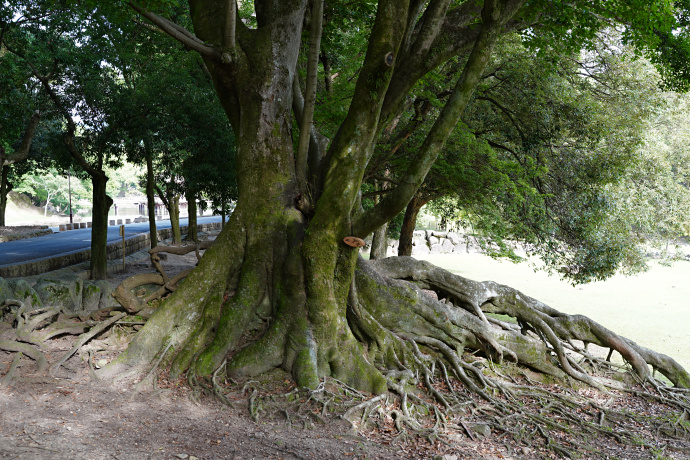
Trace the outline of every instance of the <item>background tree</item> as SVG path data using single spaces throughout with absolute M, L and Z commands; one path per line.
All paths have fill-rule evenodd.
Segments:
M 625 173 L 638 167 L 637 147 L 642 141 L 648 119 L 659 105 L 656 74 L 644 60 L 634 60 L 632 52 L 621 44 L 614 30 L 599 35 L 589 51 L 569 56 L 543 51 L 537 55 L 525 48 L 516 37 L 508 37 L 496 51 L 494 64 L 489 67 L 464 117 L 469 135 L 451 141 L 426 178 L 425 182 L 409 205 L 406 216 L 411 220 L 425 203 L 443 196 L 453 196 L 451 209 L 437 208 L 445 218 L 454 213 L 462 226 L 472 229 L 480 243 L 488 249 L 490 243 L 497 243 L 497 254 L 511 254 L 503 239 L 516 240 L 543 259 L 547 268 L 558 270 L 578 283 L 609 276 L 619 269 L 634 271 L 645 267 L 638 241 L 630 225 L 609 225 L 613 208 L 608 189 L 620 182 Z M 401 255 L 410 255 L 414 223 L 405 221 L 399 249 Z M 415 150 L 414 137 L 410 137 L 397 161 L 406 161 L 405 148 Z M 605 233 L 594 230 L 605 225 L 610 229 Z
M 14 2 L 15 11 L 24 9 L 33 11 L 37 15 L 33 20 L 14 28 L 5 35 L 5 46 L 30 72 L 65 123 L 65 128 L 62 135 L 65 148 L 79 168 L 90 176 L 93 188 L 91 259 L 91 279 L 104 279 L 107 275 L 107 256 L 106 252 L 108 211 L 113 201 L 106 193 L 107 179 L 105 168 L 115 166 L 118 161 L 117 152 L 107 148 L 107 138 L 115 133 L 116 127 L 105 123 L 104 116 L 119 78 L 106 63 L 103 51 L 109 49 L 114 29 L 97 11 L 81 9 L 77 12 L 64 9 L 48 9 L 49 5 L 35 5 L 31 2 Z M 84 27 L 74 28 L 75 22 Z

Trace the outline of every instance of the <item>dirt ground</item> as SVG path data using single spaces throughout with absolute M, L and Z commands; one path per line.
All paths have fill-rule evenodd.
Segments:
M 264 382 L 227 383 L 225 396 L 230 406 L 221 403 L 209 393 L 197 395 L 183 382 L 167 382 L 164 370 L 157 370 L 157 384 L 141 389 L 130 383 L 110 383 L 96 380 L 92 369 L 113 359 L 125 346 L 139 325 L 118 324 L 93 339 L 62 366 L 41 376 L 35 376 L 36 363 L 26 357 L 19 359 L 17 368 L 7 381 L 16 354 L 0 350 L 0 458 L 35 459 L 208 459 L 382 459 L 433 458 L 447 460 L 472 459 L 543 459 L 560 457 L 547 449 L 514 444 L 501 433 L 490 433 L 487 437 L 447 429 L 445 439 L 431 441 L 401 436 L 382 411 L 378 422 L 354 432 L 351 423 L 343 419 L 344 406 L 331 412 L 317 393 L 296 390 L 288 376 L 277 372 Z M 592 452 L 591 458 L 647 459 L 666 458 L 689 458 L 690 443 L 673 452 L 641 446 L 618 446 L 609 439 L 601 439 L 601 450 Z M 42 344 L 50 369 L 76 341 L 76 335 L 64 335 Z M 169 255 L 163 266 L 172 274 L 195 265 L 197 256 L 192 253 L 185 256 Z M 114 275 L 111 281 L 115 284 L 133 274 L 153 271 L 146 259 L 129 265 L 127 273 Z M 646 405 L 619 395 L 615 404 L 628 405 L 634 411 L 664 411 L 663 407 Z M 7 338 L 13 327 L 7 315 L 0 325 L 0 339 Z M 337 392 L 337 384 L 330 391 Z

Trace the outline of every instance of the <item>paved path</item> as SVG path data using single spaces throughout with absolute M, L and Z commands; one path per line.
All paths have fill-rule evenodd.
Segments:
M 44 236 L 0 243 L 0 265 L 6 265 L 30 261 L 91 248 L 91 228 L 65 231 Z M 125 238 L 128 239 L 140 234 L 149 232 L 149 222 L 125 224 Z M 108 226 L 108 243 L 121 241 L 122 237 L 119 234 L 119 226 Z M 198 224 L 221 222 L 221 216 L 210 216 L 208 217 L 198 217 Z M 170 220 L 161 220 L 156 222 L 157 229 L 170 228 Z M 180 219 L 180 226 L 188 225 L 188 219 Z

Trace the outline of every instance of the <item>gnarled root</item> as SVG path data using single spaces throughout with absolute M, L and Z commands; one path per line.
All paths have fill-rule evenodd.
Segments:
M 410 281 L 417 286 L 433 290 L 451 302 L 442 305 L 450 306 L 441 310 L 462 310 L 472 313 L 479 307 L 483 312 L 510 315 L 536 333 L 533 338 L 541 340 L 556 357 L 561 368 L 568 375 L 600 389 L 606 383 L 594 379 L 572 365 L 566 354 L 566 345 L 575 340 L 591 343 L 618 351 L 633 368 L 640 378 L 647 381 L 652 378 L 648 366 L 652 365 L 675 385 L 684 388 L 690 388 L 690 375 L 672 358 L 640 346 L 581 315 L 566 315 L 510 287 L 493 282 L 476 282 L 453 274 L 426 262 L 417 261 L 411 258 L 400 257 L 371 262 L 372 267 L 380 273 L 391 278 Z M 453 320 L 449 314 L 451 322 L 457 323 L 457 319 Z M 510 332 L 503 329 L 502 335 Z

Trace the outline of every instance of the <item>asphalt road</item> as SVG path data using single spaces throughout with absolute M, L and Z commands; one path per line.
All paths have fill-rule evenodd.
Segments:
M 0 265 L 7 265 L 24 262 L 65 254 L 91 248 L 91 228 L 71 230 L 44 236 L 13 241 L 0 244 Z M 149 232 L 149 222 L 125 224 L 125 239 Z M 120 241 L 122 237 L 119 234 L 119 226 L 108 226 L 108 243 Z M 198 224 L 220 222 L 221 216 L 210 216 L 208 217 L 197 217 Z M 155 221 L 158 229 L 170 228 L 170 220 Z M 188 219 L 180 219 L 180 225 L 185 227 L 188 223 Z

